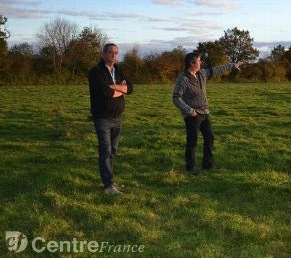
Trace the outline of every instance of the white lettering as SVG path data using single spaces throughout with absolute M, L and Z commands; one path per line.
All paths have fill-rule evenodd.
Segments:
M 75 238 L 74 237 L 72 242 L 73 246 L 73 252 L 76 253 L 78 252 L 77 243 L 78 245 L 78 240 Z
M 78 241 L 75 237 L 72 241 L 56 241 L 52 240 L 47 242 L 43 237 L 37 237 L 32 240 L 32 249 L 37 253 L 41 253 L 47 250 L 48 252 L 53 253 L 59 252 L 60 253 L 76 253 L 80 252 L 82 253 L 87 251 L 91 253 L 101 252 L 111 253 L 109 252 L 120 253 L 135 253 L 140 252 L 138 253 L 144 252 L 145 246 L 143 245 L 133 245 L 129 244 L 125 245 L 113 245 L 108 242 L 104 241 L 100 242 L 94 241 L 87 242 L 86 240 L 82 241 Z M 11 242 L 10 238 L 9 239 Z
M 55 241 L 49 241 L 47 244 L 47 249 L 48 251 L 53 253 L 57 251 L 58 251 L 58 243 Z
M 42 243 L 45 243 L 45 239 L 42 237 L 37 237 L 33 239 L 32 244 L 32 248 L 35 252 L 39 253 L 44 252 L 45 248 L 46 247 L 43 247 L 39 249 L 36 247 L 36 243 L 39 239 Z
M 105 249 L 109 243 L 110 242 L 101 242 L 101 246 L 99 252 L 104 252 L 103 248 L 104 249 Z M 106 246 L 103 245 L 106 244 Z
M 144 245 L 140 245 L 138 249 L 138 251 L 141 252 L 139 253 L 144 252 L 145 245 L 144 247 Z
M 114 248 L 114 252 L 122 252 L 122 249 L 121 245 L 116 245 Z
M 59 251 L 62 252 L 70 252 L 71 250 L 71 242 L 69 241 L 60 241 L 59 244 Z M 66 244 L 66 251 L 64 251 L 64 247 Z
M 111 248 L 113 248 L 114 250 L 114 245 L 109 245 L 108 252 L 107 250 L 108 253 L 111 252 Z
M 124 245 L 123 248 L 123 252 L 130 252 L 130 250 L 131 246 L 129 245 Z
M 93 253 L 98 251 L 99 245 L 97 241 L 91 241 L 89 242 L 87 247 L 89 252 L 93 252 Z
M 133 253 L 137 252 L 138 247 L 136 246 L 138 245 L 133 245 L 131 248 L 131 252 L 135 252 Z
M 87 243 L 87 241 L 80 241 L 80 250 L 78 251 L 83 252 L 84 252 L 84 245 L 88 244 Z

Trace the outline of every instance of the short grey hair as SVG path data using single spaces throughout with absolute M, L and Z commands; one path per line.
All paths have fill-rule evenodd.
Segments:
M 118 46 L 114 43 L 108 43 L 104 45 L 103 48 L 102 52 L 105 53 L 108 51 L 109 47 L 117 47 L 118 49 Z

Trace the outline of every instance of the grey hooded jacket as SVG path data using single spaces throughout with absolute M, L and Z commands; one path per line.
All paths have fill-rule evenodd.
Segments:
M 189 71 L 184 71 L 178 76 L 174 90 L 172 98 L 175 105 L 181 112 L 184 117 L 188 117 L 194 108 L 197 113 L 208 114 L 209 112 L 208 107 L 208 103 L 206 91 L 206 81 L 212 77 L 223 73 L 231 70 L 235 67 L 235 64 L 229 63 L 230 64 L 219 66 L 213 67 L 209 69 L 202 69 L 196 73 L 197 77 L 196 79 Z

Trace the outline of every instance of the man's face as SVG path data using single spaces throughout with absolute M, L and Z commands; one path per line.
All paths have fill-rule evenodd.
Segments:
M 200 57 L 199 57 L 193 62 L 193 66 L 192 66 L 194 70 L 199 71 L 201 67 L 202 61 Z
M 114 46 L 110 46 L 110 48 L 109 46 L 106 52 L 103 52 L 103 58 L 106 64 L 112 64 L 116 63 L 118 59 L 118 55 L 119 51 L 118 52 L 118 47 Z

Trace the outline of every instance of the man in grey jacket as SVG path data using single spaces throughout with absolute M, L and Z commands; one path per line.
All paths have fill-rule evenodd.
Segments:
M 201 55 L 197 52 L 187 53 L 184 59 L 184 71 L 179 76 L 176 82 L 173 94 L 173 102 L 181 112 L 184 118 L 187 136 L 186 137 L 185 159 L 186 163 L 186 170 L 194 175 L 198 175 L 200 172 L 195 166 L 195 148 L 197 144 L 198 132 L 200 130 L 204 139 L 202 166 L 203 169 L 211 169 L 213 166 L 213 155 L 214 137 L 210 120 L 206 90 L 206 81 L 212 77 L 221 74 L 234 68 L 240 69 L 241 62 L 234 64 L 231 63 L 226 65 L 218 66 L 208 69 L 200 69 L 202 64 Z

